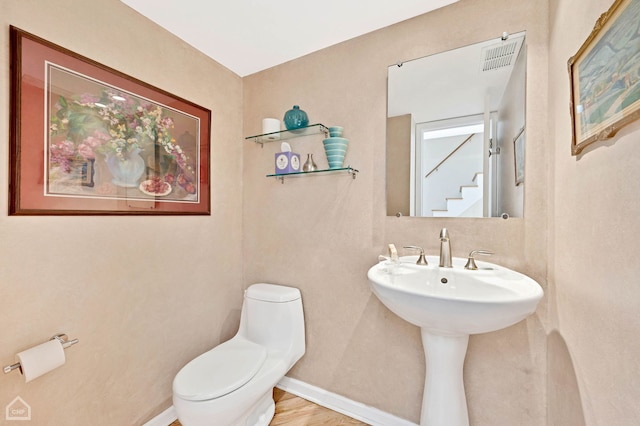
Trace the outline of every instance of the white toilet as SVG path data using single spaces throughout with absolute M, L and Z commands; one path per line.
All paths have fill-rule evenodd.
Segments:
M 267 426 L 273 417 L 275 406 L 272 395 L 274 386 L 305 353 L 304 318 L 300 291 L 296 288 L 261 283 L 252 285 L 245 291 L 239 330 L 234 337 L 191 361 L 178 372 L 173 383 L 173 404 L 182 426 Z

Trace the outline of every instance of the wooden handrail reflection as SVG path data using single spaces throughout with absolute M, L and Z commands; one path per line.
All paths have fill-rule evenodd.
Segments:
M 475 136 L 475 133 L 473 133 L 458 146 L 441 161 L 429 172 L 425 175 L 425 179 L 427 178 L 435 171 L 454 154 L 465 144 Z

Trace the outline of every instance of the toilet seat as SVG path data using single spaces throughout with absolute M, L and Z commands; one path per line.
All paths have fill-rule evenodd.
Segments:
M 174 394 L 183 399 L 193 401 L 203 401 L 217 398 L 234 391 L 249 382 L 257 373 L 264 363 L 267 356 L 266 348 L 236 335 L 236 337 L 197 357 L 181 369 L 174 379 L 173 388 Z

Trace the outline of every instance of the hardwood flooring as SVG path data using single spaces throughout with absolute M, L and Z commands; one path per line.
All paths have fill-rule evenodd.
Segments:
M 367 424 L 315 404 L 277 388 L 274 388 L 274 400 L 276 404 L 275 415 L 269 426 L 314 426 L 325 425 L 329 426 L 352 425 L 367 425 Z M 168 426 L 181 426 L 178 420 Z
M 276 403 L 275 415 L 269 426 L 296 426 L 329 425 L 333 426 L 342 425 L 367 425 L 367 424 L 344 415 L 330 410 L 279 389 L 275 387 L 274 392 L 274 399 Z

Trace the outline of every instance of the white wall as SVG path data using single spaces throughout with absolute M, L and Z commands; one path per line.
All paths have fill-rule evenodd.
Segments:
M 476 173 L 483 173 L 483 142 L 484 133 L 476 134 L 461 147 L 436 170 L 434 168 L 464 142 L 470 135 L 459 136 L 427 140 L 422 142 L 422 168 L 418 173 L 418 177 L 423 179 L 422 196 L 424 201 L 422 215 L 428 217 L 433 216 L 433 209 L 447 209 L 446 198 L 460 197 L 460 185 L 474 185 L 473 179 Z M 433 170 L 434 170 L 425 180 L 424 177 Z
M 513 217 L 521 217 L 523 213 L 524 194 L 528 179 L 527 171 L 525 167 L 525 182 L 516 186 L 515 179 L 515 164 L 514 139 L 526 124 L 525 102 L 526 98 L 526 55 L 527 49 L 526 40 L 516 61 L 511 78 L 506 88 L 502 103 L 498 111 L 497 135 L 498 145 L 501 151 L 498 157 L 498 206 L 496 214 L 506 213 Z M 530 144 L 537 144 L 534 139 Z M 526 141 L 527 129 L 524 134 Z M 526 143 L 525 145 L 525 158 L 526 156 Z

